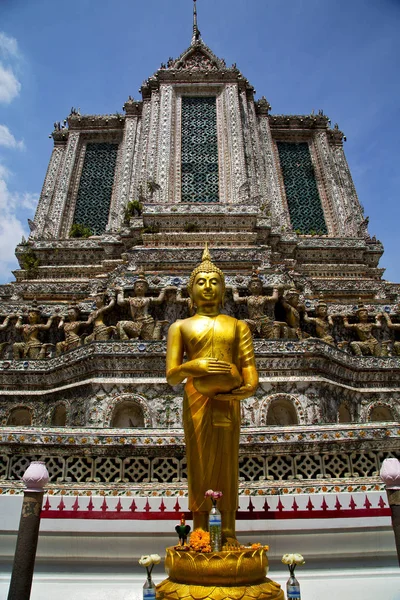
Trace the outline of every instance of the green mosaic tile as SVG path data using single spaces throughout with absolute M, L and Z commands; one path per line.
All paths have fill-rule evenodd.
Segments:
M 277 142 L 278 151 L 282 170 L 286 194 L 292 226 L 294 230 L 306 234 L 315 233 L 324 234 L 328 233 L 321 202 L 315 178 L 309 147 L 307 142 L 294 143 L 286 142 Z
M 86 149 L 84 161 L 77 197 L 74 217 L 73 222 L 81 224 L 90 228 L 94 234 L 98 235 L 104 232 L 107 225 L 113 186 L 116 163 L 118 148 L 118 144 L 112 143 L 88 143 Z
M 182 128 L 181 132 L 182 140 L 181 148 L 182 186 L 181 202 L 219 202 L 218 163 L 216 97 L 182 97 Z

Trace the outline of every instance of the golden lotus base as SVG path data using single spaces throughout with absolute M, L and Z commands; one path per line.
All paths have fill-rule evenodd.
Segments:
M 265 578 L 264 582 L 257 585 L 245 586 L 229 586 L 219 587 L 215 586 L 187 585 L 173 582 L 168 578 L 157 586 L 157 599 L 162 600 L 178 600 L 183 599 L 208 600 L 265 600 L 285 600 L 284 594 L 279 584 Z
M 169 577 L 157 586 L 157 600 L 178 600 L 183 599 L 208 600 L 259 600 L 284 600 L 284 593 L 279 585 L 266 577 L 268 566 L 267 556 L 264 548 L 252 549 L 241 549 L 210 553 L 187 552 L 168 547 L 165 565 L 166 571 Z

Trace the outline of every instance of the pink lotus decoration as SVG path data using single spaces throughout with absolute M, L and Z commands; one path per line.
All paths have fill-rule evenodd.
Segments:
M 27 492 L 43 492 L 44 488 L 47 484 L 49 480 L 49 474 L 46 467 L 44 462 L 40 461 L 32 461 L 22 477 L 24 483 L 25 483 Z
M 400 489 L 400 461 L 395 458 L 386 458 L 383 462 L 380 472 L 381 479 L 382 479 L 388 489 Z

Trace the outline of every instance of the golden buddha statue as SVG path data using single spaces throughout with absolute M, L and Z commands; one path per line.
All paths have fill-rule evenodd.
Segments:
M 247 324 L 230 316 L 220 313 L 225 291 L 225 280 L 222 271 L 212 263 L 206 244 L 201 264 L 192 271 L 188 286 L 189 294 L 196 312 L 192 317 L 177 321 L 169 327 L 167 349 L 167 380 L 170 385 L 177 385 L 186 379 L 183 409 L 183 422 L 185 434 L 188 471 L 189 508 L 192 512 L 194 529 L 198 528 L 207 529 L 210 500 L 203 497 L 207 488 L 224 492 L 219 504 L 222 517 L 222 543 L 237 544 L 235 529 L 235 516 L 238 505 L 238 464 L 240 421 L 240 401 L 252 395 L 256 390 L 258 383 L 251 332 Z

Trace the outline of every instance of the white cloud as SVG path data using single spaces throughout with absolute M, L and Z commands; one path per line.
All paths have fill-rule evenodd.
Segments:
M 13 278 L 11 271 L 18 268 L 18 263 L 14 255 L 16 245 L 20 243 L 22 236 L 28 237 L 27 228 L 22 223 L 18 215 L 20 209 L 32 209 L 36 206 L 38 198 L 37 194 L 26 193 L 20 194 L 11 192 L 8 187 L 7 180 L 10 175 L 10 171 L 0 163 L 0 282 L 11 281 Z
M 15 38 L 8 36 L 4 32 L 0 32 L 0 52 L 3 56 L 16 58 L 20 57 L 17 40 Z
M 14 74 L 11 68 L 7 68 L 0 62 L 0 102 L 7 104 L 9 104 L 14 98 L 18 96 L 22 86 Z
M 0 146 L 17 149 L 22 149 L 26 148 L 23 141 L 17 141 L 7 126 L 0 124 Z

